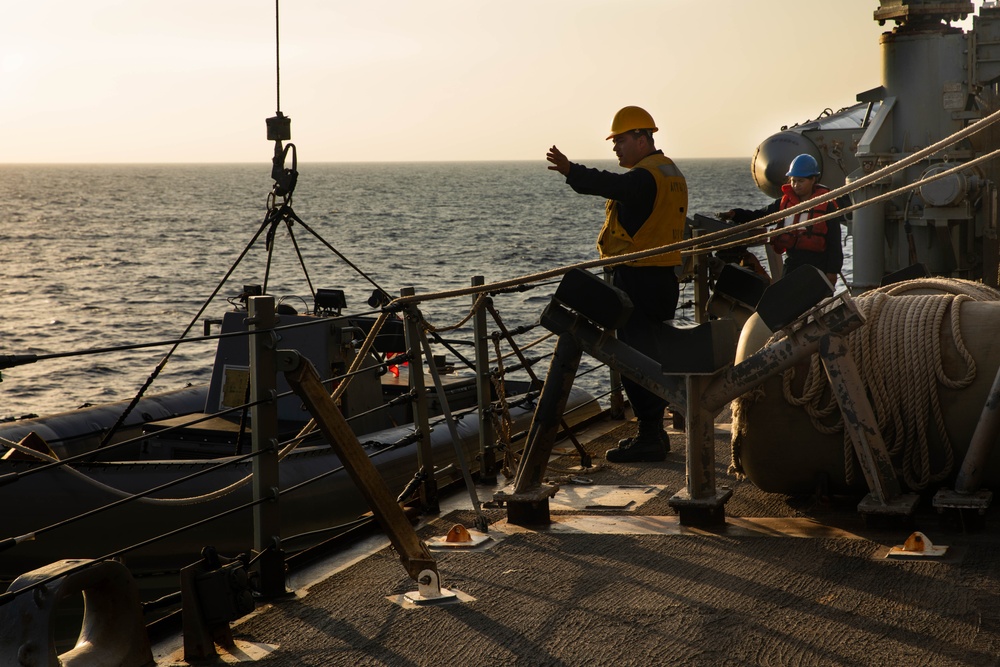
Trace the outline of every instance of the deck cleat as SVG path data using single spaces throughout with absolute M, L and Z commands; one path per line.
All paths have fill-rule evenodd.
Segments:
M 445 536 L 429 538 L 426 543 L 429 548 L 465 549 L 470 549 L 478 547 L 490 540 L 490 536 L 479 531 L 469 530 L 464 526 L 460 524 L 455 524 L 448 532 Z
M 914 531 L 906 540 L 903 545 L 898 545 L 891 548 L 886 556 L 888 558 L 931 558 L 944 556 L 947 552 L 949 546 L 938 546 L 933 544 L 930 539 L 920 531 Z

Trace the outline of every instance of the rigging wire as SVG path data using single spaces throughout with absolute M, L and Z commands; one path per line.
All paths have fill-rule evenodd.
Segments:
M 285 219 L 284 221 L 291 241 L 293 245 L 299 264 L 303 271 L 311 296 L 315 301 L 316 291 L 313 285 L 306 267 L 305 262 L 297 241 L 293 233 L 292 224 L 291 220 Z
M 225 461 L 209 468 L 120 500 L 21 536 L 0 541 L 0 551 L 10 548 L 22 542 L 33 540 L 37 535 L 76 521 L 136 499 L 140 500 L 153 493 L 216 470 L 227 465 L 252 458 L 257 453 L 252 453 L 237 457 L 230 457 Z M 56 577 L 61 577 L 85 567 L 91 563 L 112 559 L 170 537 L 262 503 L 272 501 L 275 497 L 269 496 L 237 506 L 179 528 L 88 561 L 81 561 L 81 567 L 62 572 Z M 344 470 L 344 466 L 339 466 L 318 474 L 311 478 L 280 490 L 275 490 L 278 497 L 296 491 Z M 22 588 L 15 592 L 0 594 L 0 606 L 5 605 L 16 597 L 52 580 L 50 578 Z M 383 446 L 369 455 L 370 458 L 375 458 L 399 447 L 399 443 L 386 446 L 381 443 L 376 443 Z M 455 412 L 452 416 L 456 421 L 471 412 L 473 408 Z M 443 415 L 433 425 L 439 424 L 446 419 Z M 538 392 L 529 392 L 524 399 L 529 399 L 531 395 Z M 213 417 L 208 416 L 192 423 Z M 402 446 L 410 443 L 404 439 Z M 52 466 L 42 466 L 47 469 Z
M 252 335 L 259 332 L 237 332 L 233 334 L 221 334 L 217 336 L 206 336 L 187 339 L 187 335 L 251 248 L 255 244 L 266 227 L 270 227 L 269 240 L 277 224 L 284 220 L 287 227 L 310 289 L 315 298 L 315 293 L 300 250 L 292 232 L 291 219 L 298 220 L 304 228 L 318 238 L 323 239 L 294 215 L 287 200 L 280 208 L 269 210 L 264 222 L 237 259 L 178 339 L 167 342 L 139 344 L 106 349 L 101 351 L 115 351 L 127 349 L 135 349 L 167 344 L 172 346 L 114 425 L 103 438 L 97 450 L 80 456 L 91 456 L 97 451 L 109 449 L 111 439 L 137 404 L 142 396 L 162 370 L 172 355 L 181 343 L 194 342 L 238 335 Z M 231 457 L 215 465 L 187 476 L 113 502 L 107 505 L 35 531 L 29 535 L 13 538 L 0 542 L 0 550 L 24 540 L 33 539 L 39 534 L 55 528 L 87 517 L 99 511 L 111 508 L 132 500 L 139 500 L 164 489 L 216 470 L 222 467 L 254 457 L 258 452 L 253 452 L 242 456 Z M 102 557 L 95 560 L 100 561 L 116 557 L 127 552 L 161 540 L 189 529 L 255 505 L 272 500 L 274 498 L 262 498 L 196 522 Z M 276 100 L 280 116 L 280 50 L 278 22 L 278 0 L 275 1 L 276 38 Z M 382 294 L 387 293 L 362 271 L 327 243 L 326 245 L 377 288 Z M 98 353 L 98 349 L 79 353 L 33 356 L 34 360 L 64 356 L 73 356 Z M 48 469 L 57 465 L 66 465 L 72 461 L 67 459 L 50 465 L 43 465 L 35 471 Z M 267 271 L 265 275 L 265 286 L 270 268 L 273 247 L 269 247 Z M 292 491 L 303 486 L 304 482 L 277 493 L 278 495 Z M 309 482 L 340 471 L 342 467 L 317 476 Z M 0 595 L 0 605 L 4 604 L 12 599 L 9 594 Z M 224 410 L 205 418 L 215 418 L 230 411 Z M 426 351 L 430 355 L 429 343 L 426 338 L 423 341 Z M 38 587 L 32 586 L 17 592 L 19 594 Z M 455 355 L 470 363 L 444 343 Z M 433 331 L 428 331 L 441 342 L 440 337 Z M 238 406 L 232 410 L 244 410 L 246 406 Z M 384 308 L 382 313 L 391 312 L 391 308 Z M 202 420 L 196 420 L 185 425 L 189 426 Z M 377 455 L 389 449 L 389 447 L 374 454 Z M 113 446 L 117 447 L 130 441 L 126 441 Z M 51 579 L 37 583 L 42 585 Z M 65 576 L 66 572 L 62 572 L 59 576 Z M 272 399 L 256 403 L 267 402 Z M 301 435 L 297 440 L 301 441 Z
M 100 511 L 111 508 L 132 500 L 143 500 L 155 502 L 159 500 L 168 502 L 173 501 L 192 501 L 210 499 L 234 490 L 235 486 L 231 485 L 220 492 L 209 494 L 192 499 L 146 499 L 146 497 L 158 491 L 209 472 L 230 464 L 253 457 L 254 453 L 243 456 L 229 459 L 207 470 L 198 472 L 183 478 L 137 494 L 130 494 L 130 497 L 124 498 L 114 502 L 102 508 L 100 508 L 76 517 L 72 517 L 64 521 L 17 538 L 12 538 L 0 543 L 0 550 L 4 549 L 26 540 L 34 539 L 36 535 L 65 524 L 93 515 Z M 323 477 L 325 477 L 338 471 L 339 470 L 332 470 L 316 478 L 309 480 L 287 489 L 281 493 L 294 490 Z M 373 457 L 408 443 L 405 440 L 388 447 L 384 447 L 383 443 L 377 443 L 385 448 L 372 454 Z M 460 411 L 451 417 L 455 420 L 460 419 L 472 411 L 467 411 Z M 516 404 L 520 404 L 526 401 L 530 403 L 533 399 L 531 397 L 532 391 Z M 202 421 L 202 419 L 197 419 L 184 425 L 180 425 L 173 428 L 181 428 Z M 364 372 L 386 364 L 382 363 L 375 366 L 367 367 L 356 372 Z M 70 463 L 69 459 L 57 462 L 57 465 L 64 465 Z M 244 406 L 237 406 L 233 411 L 246 408 Z M 36 470 L 51 468 L 53 466 L 43 466 Z M 288 442 L 301 441 L 301 436 Z M 229 412 L 228 410 L 216 414 L 215 416 Z M 525 328 L 525 331 L 531 330 L 534 326 Z M 77 473 L 74 469 L 70 468 L 70 472 Z M 240 335 L 244 335 L 244 332 L 236 332 Z M 119 443 L 116 447 L 127 443 Z M 425 338 L 424 345 L 428 344 Z M 113 491 L 115 490 L 110 487 L 106 487 Z M 212 338 L 217 338 L 222 336 L 215 336 Z M 446 417 L 442 421 L 448 421 Z M 166 429 L 165 432 L 174 429 Z M 435 425 L 441 421 L 437 420 Z M 355 373 L 350 373 L 347 375 L 352 375 Z M 292 393 L 288 392 L 285 395 Z
M 169 339 L 144 343 L 126 344 L 101 348 L 42 354 L 10 355 L 0 355 L 0 370 L 20 365 L 53 359 L 76 357 L 174 345 L 264 334 L 315 325 L 317 322 L 310 321 L 277 326 L 271 328 L 252 331 L 240 331 L 177 339 Z M 352 316 L 359 317 L 373 314 L 380 311 L 368 311 Z
M 296 215 L 289 205 L 282 215 L 287 217 L 298 224 L 332 252 L 358 274 L 362 278 L 368 282 L 382 295 L 390 299 L 388 292 L 384 289 L 372 278 L 359 267 L 351 261 L 331 244 Z M 388 309 L 392 311 L 399 309 Z
M 275 396 L 224 409 L 214 413 L 201 416 L 182 423 L 160 429 L 156 434 L 164 435 L 220 417 L 235 413 L 244 409 L 289 396 L 295 393 L 289 390 Z M 85 461 L 93 456 L 94 451 L 87 451 L 72 456 L 48 462 L 38 467 L 21 472 L 9 473 L 0 476 L 0 486 L 12 483 L 35 474 Z M 340 382 L 356 375 L 362 374 L 385 366 L 385 362 L 358 369 L 323 381 L 323 385 Z M 107 445 L 102 451 L 106 453 L 128 445 L 140 443 L 149 437 L 147 433 Z M 17 443 L 0 437 L 0 441 L 3 445 L 34 456 L 39 456 L 39 452 L 22 447 Z M 347 418 L 347 422 L 362 416 L 360 414 Z
M 102 440 L 98 447 L 100 449 L 107 446 L 113 436 L 121 426 L 150 386 L 166 365 L 176 350 L 179 344 L 175 344 L 167 352 L 141 387 L 115 423 Z M 206 300 L 181 334 L 180 339 L 184 339 L 218 293 L 264 230 L 267 224 L 266 218 L 251 240 L 228 270 L 223 278 Z
M 115 559 L 131 551 L 137 550 L 177 535 L 183 532 L 266 502 L 273 502 L 275 498 L 273 493 L 248 502 L 151 538 L 93 559 L 81 559 L 78 564 L 59 571 L 58 574 L 36 580 L 29 584 L 15 591 L 8 591 L 0 594 L 0 606 L 4 606 L 23 594 L 45 586 L 54 581 L 83 570 L 95 563 Z
M 406 305 L 412 303 L 493 292 L 561 276 L 573 269 L 586 269 L 617 265 L 659 255 L 703 246 L 708 242 L 744 233 L 750 230 L 765 226 L 785 217 L 806 211 L 823 202 L 838 198 L 892 175 L 915 164 L 953 144 L 1000 121 L 1000 109 L 939 141 L 898 161 L 885 166 L 851 183 L 772 215 L 747 223 L 663 246 L 616 256 L 591 260 L 487 284 L 395 298 L 391 305 Z

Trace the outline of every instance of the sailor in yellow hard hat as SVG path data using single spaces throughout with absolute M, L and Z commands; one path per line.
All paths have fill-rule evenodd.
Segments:
M 552 164 L 548 168 L 565 176 L 567 184 L 578 193 L 601 196 L 607 199 L 605 220 L 596 243 L 602 259 L 671 244 L 682 241 L 687 209 L 687 188 L 685 178 L 673 162 L 654 146 L 653 135 L 658 129 L 649 113 L 638 106 L 626 106 L 615 114 L 608 137 L 621 167 L 628 169 L 624 174 L 589 168 L 572 162 L 554 145 L 545 157 Z M 673 319 L 679 295 L 676 267 L 681 263 L 680 252 L 671 252 L 613 266 L 613 284 L 627 293 L 634 307 L 631 317 L 618 334 L 622 341 L 641 351 L 654 352 L 656 344 L 654 330 L 659 323 Z M 649 461 L 663 460 L 671 447 L 663 426 L 666 401 L 623 377 L 623 385 L 640 425 L 637 436 L 623 440 L 606 454 L 607 460 L 614 462 Z

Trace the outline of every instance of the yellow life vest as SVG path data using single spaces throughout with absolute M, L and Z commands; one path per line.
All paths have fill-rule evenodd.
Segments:
M 597 240 L 597 246 L 601 259 L 668 245 L 683 240 L 688 198 L 685 178 L 672 160 L 660 153 L 654 153 L 640 160 L 633 168 L 645 169 L 653 175 L 656 185 L 656 196 L 651 214 L 643 223 L 635 237 L 630 236 L 618 219 L 617 201 L 611 200 L 606 201 L 606 219 Z M 676 266 L 681 264 L 681 255 L 679 251 L 652 256 L 628 263 L 637 266 Z

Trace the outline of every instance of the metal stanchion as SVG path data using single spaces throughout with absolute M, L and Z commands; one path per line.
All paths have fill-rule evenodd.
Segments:
M 420 498 L 423 509 L 426 513 L 437 514 L 440 510 L 438 490 L 434 472 L 434 465 L 431 445 L 429 420 L 430 416 L 423 367 L 423 360 L 420 348 L 420 338 L 419 328 L 420 314 L 416 306 L 410 305 L 404 311 L 404 329 L 407 352 L 410 358 L 409 365 L 409 386 L 415 397 L 413 408 L 415 425 L 419 432 L 418 449 L 418 467 L 427 473 L 420 489 Z M 400 289 L 400 296 L 405 297 L 414 296 L 415 290 L 411 286 Z
M 257 560 L 260 578 L 260 592 L 263 598 L 268 599 L 286 595 L 284 557 L 280 542 L 279 471 L 277 436 L 276 367 L 275 355 L 278 336 L 273 331 L 250 336 L 250 395 L 254 405 L 251 409 L 253 451 L 259 454 L 252 459 L 254 501 L 269 497 L 272 501 L 255 504 L 253 509 L 254 527 L 254 549 L 262 556 Z M 250 331 L 271 330 L 275 325 L 275 305 L 273 296 L 254 296 L 248 302 Z
M 473 320 L 477 386 L 479 432 L 480 480 L 484 483 L 495 483 L 497 479 L 497 469 L 496 454 L 494 442 L 495 436 L 490 413 L 492 400 L 490 362 L 487 341 L 487 329 L 486 308 L 482 304 L 476 308 Z M 472 286 L 480 286 L 484 284 L 484 276 L 474 276 L 471 282 Z M 479 297 L 473 294 L 473 304 L 475 305 Z

